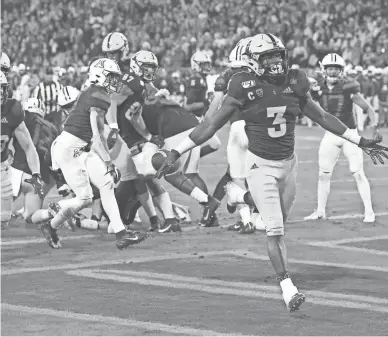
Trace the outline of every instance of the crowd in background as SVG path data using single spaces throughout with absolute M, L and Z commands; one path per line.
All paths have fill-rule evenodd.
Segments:
M 280 37 L 289 49 L 290 65 L 297 65 L 306 69 L 315 69 L 327 52 L 337 52 L 352 66 L 360 65 L 364 67 L 366 78 L 370 75 L 367 70 L 370 66 L 381 68 L 388 74 L 388 1 L 381 0 L 348 1 L 326 0 L 227 0 L 219 1 L 197 0 L 136 0 L 128 1 L 106 0 L 5 0 L 2 4 L 2 25 L 1 36 L 3 49 L 9 56 L 14 67 L 14 87 L 19 85 L 24 73 L 29 69 L 26 79 L 28 86 L 33 88 L 44 76 L 45 69 L 53 67 L 64 84 L 80 85 L 84 78 L 89 60 L 100 54 L 102 38 L 112 31 L 120 31 L 129 39 L 131 53 L 144 49 L 152 50 L 158 58 L 161 68 L 158 81 L 160 86 L 171 81 L 171 74 L 177 70 L 181 81 L 187 76 L 191 55 L 198 50 L 206 51 L 213 59 L 213 73 L 219 73 L 227 62 L 230 51 L 239 39 L 262 32 L 270 32 Z

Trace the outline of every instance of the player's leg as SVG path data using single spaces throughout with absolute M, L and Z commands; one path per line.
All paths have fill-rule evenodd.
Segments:
M 284 300 L 287 306 L 291 311 L 295 310 L 304 302 L 305 298 L 304 294 L 299 293 L 292 281 L 288 272 L 287 261 L 287 252 L 284 239 L 283 213 L 281 197 L 278 188 L 279 184 L 284 184 L 292 173 L 292 169 L 295 159 L 291 159 L 287 161 L 269 161 L 258 157 L 251 153 L 248 153 L 249 168 L 256 164 L 257 168 L 251 169 L 248 174 L 247 181 L 253 199 L 261 215 L 266 226 L 267 242 L 267 249 L 270 260 L 281 286 Z
M 150 230 L 157 230 L 162 233 L 173 231 L 174 232 L 181 231 L 179 224 L 175 217 L 172 204 L 169 193 L 165 190 L 158 179 L 151 177 L 147 179 L 147 185 L 152 193 L 154 202 L 159 208 L 162 212 L 165 219 L 163 224 L 160 228 L 154 228 L 151 226 Z
M 1 217 L 1 229 L 6 229 L 11 218 L 12 213 L 13 197 L 13 192 L 9 169 L 9 165 L 7 161 L 1 163 L 1 213 L 0 211 Z
M 247 173 L 246 164 L 246 156 L 248 148 L 248 139 L 245 132 L 245 120 L 238 120 L 231 124 L 227 148 L 227 157 L 229 166 L 230 174 L 232 181 L 242 189 L 246 191 L 246 185 L 245 187 Z M 250 234 L 254 232 L 254 227 L 252 223 L 250 208 L 247 204 L 240 204 L 238 207 L 241 218 L 242 225 L 239 230 L 241 234 Z M 232 225 L 227 228 L 230 230 L 237 230 L 239 226 Z
M 363 152 L 361 148 L 354 144 L 349 142 L 346 142 L 343 147 L 344 154 L 348 161 L 349 165 L 349 169 L 355 179 L 360 196 L 364 205 L 364 209 L 365 213 L 364 222 L 375 222 L 375 216 L 372 205 L 370 185 L 366 177 L 363 167 Z M 357 132 L 356 129 L 352 131 Z
M 125 172 L 124 177 L 122 176 L 121 180 L 123 183 L 120 187 L 120 191 L 116 191 L 117 198 L 120 199 L 119 204 L 127 202 L 128 198 L 125 192 L 126 190 L 134 187 L 137 195 L 138 199 L 150 220 L 151 224 L 155 227 L 159 227 L 160 223 L 152 198 L 147 187 L 143 172 L 143 168 L 145 160 L 145 157 L 149 156 L 149 153 L 155 153 L 157 150 L 157 146 L 150 143 L 145 143 L 140 153 L 133 155 L 130 152 L 127 145 L 119 135 L 116 143 L 120 142 L 122 145 L 117 157 L 114 161 L 117 167 Z
M 201 158 L 205 156 L 218 150 L 221 146 L 221 142 L 217 135 L 214 135 L 213 137 L 206 142 L 200 146 L 200 156 Z
M 33 186 L 25 181 L 27 179 L 31 179 L 30 175 L 23 172 L 22 174 L 20 192 L 24 194 L 24 208 L 23 217 L 26 221 L 27 222 L 31 222 L 31 217 L 37 210 L 41 209 L 42 205 L 42 200 L 36 192 L 35 194 L 35 190 Z
M 321 142 L 318 155 L 319 157 L 319 172 L 317 194 L 317 209 L 310 215 L 304 218 L 305 220 L 309 220 L 326 219 L 326 207 L 327 201 L 330 191 L 330 182 L 333 170 L 339 157 L 342 145 L 343 145 L 344 141 L 340 138 L 328 132 L 326 132 Z

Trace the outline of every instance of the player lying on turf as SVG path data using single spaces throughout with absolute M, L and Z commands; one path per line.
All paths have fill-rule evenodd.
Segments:
M 162 176 L 181 155 L 209 139 L 221 127 L 226 123 L 235 112 L 241 109 L 245 121 L 248 140 L 247 164 L 249 171 L 247 178 L 249 190 L 266 226 L 268 255 L 277 275 L 283 294 L 283 298 L 290 311 L 297 310 L 305 300 L 305 295 L 299 291 L 292 281 L 287 266 L 287 256 L 284 238 L 284 224 L 289 217 L 296 193 L 297 160 L 294 149 L 295 143 L 295 121 L 302 112 L 324 128 L 335 134 L 356 144 L 366 151 L 374 161 L 388 157 L 376 144 L 381 141 L 381 136 L 377 139 L 366 139 L 356 135 L 334 116 L 327 113 L 310 97 L 308 78 L 302 70 L 288 69 L 288 52 L 281 41 L 271 34 L 258 34 L 249 42 L 245 55 L 249 69 L 233 75 L 229 83 L 227 93 L 222 105 L 215 115 L 194 129 L 191 134 L 169 153 L 157 176 Z
M 59 248 L 60 244 L 57 229 L 63 222 L 71 218 L 79 211 L 92 203 L 93 194 L 90 181 L 99 189 L 103 206 L 109 217 L 111 224 L 116 236 L 116 247 L 122 250 L 140 239 L 134 232 L 127 232 L 121 219 L 114 192 L 114 181 L 118 181 L 118 171 L 114 165 L 108 153 L 106 140 L 103 136 L 104 124 L 104 118 L 110 104 L 110 93 L 119 91 L 121 71 L 117 63 L 109 59 L 102 58 L 95 61 L 89 66 L 89 78 L 90 86 L 81 92 L 64 125 L 64 129 L 60 135 L 54 142 L 51 148 L 51 152 L 54 170 L 61 169 L 67 183 L 77 197 L 50 204 L 49 207 L 53 215 L 52 219 L 41 224 L 40 228 L 48 243 L 53 248 Z M 94 151 L 90 151 L 92 139 Z
M 339 118 L 350 130 L 355 136 L 358 136 L 357 128 L 355 118 L 353 112 L 353 103 L 357 105 L 367 112 L 374 130 L 374 136 L 378 138 L 377 120 L 375 112 L 373 108 L 364 98 L 360 92 L 360 84 L 355 80 L 345 75 L 345 63 L 343 59 L 340 55 L 332 53 L 325 56 L 321 62 L 323 76 L 318 77 L 318 82 L 312 89 L 312 95 L 327 112 Z M 309 220 L 326 219 L 326 205 L 330 189 L 330 180 L 337 161 L 342 150 L 349 163 L 349 169 L 356 181 L 357 187 L 365 208 L 364 222 L 375 222 L 375 215 L 372 206 L 370 186 L 365 174 L 363 167 L 363 150 L 355 144 L 326 131 L 319 148 L 319 173 L 317 197 L 318 202 L 316 210 L 304 219 Z
M 34 189 L 34 194 L 38 194 L 43 195 L 43 182 L 41 178 L 39 157 L 28 130 L 24 122 L 25 116 L 20 102 L 15 99 L 8 98 L 8 81 L 3 72 L 0 72 L 1 98 L 1 230 L 7 227 L 12 214 L 13 196 L 13 192 L 8 159 L 9 155 L 9 144 L 14 136 L 19 143 L 22 150 L 25 152 L 28 165 L 32 173 L 30 182 Z

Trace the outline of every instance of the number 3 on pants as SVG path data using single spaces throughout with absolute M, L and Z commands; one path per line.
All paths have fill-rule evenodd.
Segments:
M 270 118 L 276 117 L 275 118 L 272 124 L 273 126 L 268 128 L 268 133 L 272 138 L 276 138 L 284 136 L 286 133 L 286 120 L 283 116 L 286 111 L 286 106 L 279 106 L 277 107 L 271 107 L 267 108 L 267 117 Z

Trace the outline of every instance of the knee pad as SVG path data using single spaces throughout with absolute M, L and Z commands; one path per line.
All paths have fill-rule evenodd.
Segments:
M 322 171 L 320 169 L 319 174 L 319 180 L 324 181 L 330 181 L 332 174 L 332 172 L 328 172 Z

